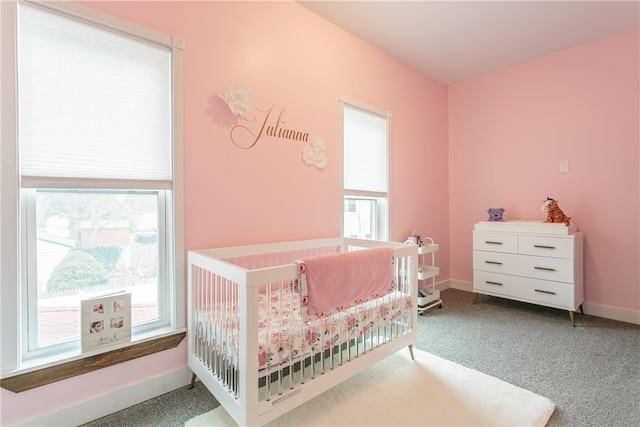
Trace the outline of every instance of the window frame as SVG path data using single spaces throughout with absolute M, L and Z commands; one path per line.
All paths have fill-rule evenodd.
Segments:
M 377 210 L 375 214 L 376 221 L 374 234 L 371 239 L 385 241 L 389 240 L 391 233 L 391 228 L 390 203 L 391 199 L 390 188 L 390 166 L 391 162 L 390 155 L 391 112 L 376 108 L 359 101 L 351 99 L 341 94 L 339 96 L 340 145 L 341 188 L 342 192 L 341 203 L 340 221 L 341 227 L 340 233 L 344 236 L 345 230 L 345 212 L 344 210 L 345 202 L 350 199 L 374 199 L 376 202 Z M 344 132 L 345 118 L 344 111 L 345 107 L 361 111 L 361 112 L 377 116 L 386 120 L 386 163 L 387 185 L 386 192 L 367 191 L 358 189 L 353 189 L 345 188 L 344 160 L 345 137 Z
M 58 342 L 49 343 L 39 346 L 38 295 L 38 285 L 37 262 L 30 262 L 38 256 L 37 244 L 38 234 L 36 224 L 37 207 L 36 202 L 36 194 L 38 190 L 65 193 L 94 194 L 134 194 L 143 196 L 153 195 L 157 197 L 157 217 L 158 224 L 167 224 L 168 195 L 166 190 L 155 190 L 151 189 L 137 190 L 101 190 L 38 188 L 22 188 L 20 192 L 21 204 L 21 240 L 25 249 L 21 264 L 22 274 L 21 299 L 27 308 L 22 311 L 22 324 L 29 326 L 22 328 L 22 360 L 27 360 L 56 355 L 60 353 L 68 353 L 76 351 L 81 347 L 80 335 L 73 338 L 65 338 Z M 144 334 L 170 325 L 170 307 L 167 302 L 171 285 L 168 266 L 172 263 L 163 261 L 171 255 L 166 244 L 174 239 L 166 236 L 172 227 L 158 227 L 158 233 L 158 307 L 158 319 L 131 326 L 133 336 Z
M 184 41 L 178 37 L 158 32 L 75 3 L 49 2 L 30 0 L 1 1 L 0 17 L 2 25 L 2 44 L 3 56 L 0 71 L 0 85 L 2 89 L 2 108 L 0 112 L 2 144 L 0 150 L 2 169 L 0 176 L 1 199 L 0 226 L 0 278 L 2 282 L 1 314 L 2 354 L 2 377 L 11 376 L 43 366 L 49 366 L 89 357 L 81 352 L 80 347 L 54 354 L 44 352 L 36 357 L 27 357 L 24 351 L 28 344 L 23 333 L 28 313 L 23 293 L 26 280 L 22 265 L 34 269 L 33 262 L 22 262 L 27 255 L 28 239 L 35 239 L 24 234 L 22 222 L 28 220 L 28 210 L 20 188 L 18 136 L 17 39 L 17 15 L 20 2 L 79 20 L 109 31 L 114 31 L 168 48 L 171 53 L 172 136 L 172 182 L 170 190 L 158 190 L 158 208 L 164 203 L 165 209 L 158 212 L 158 221 L 163 224 L 170 244 L 159 245 L 167 264 L 165 277 L 168 281 L 164 298 L 158 297 L 159 310 L 163 310 L 161 304 L 165 305 L 166 323 L 150 330 L 133 333 L 131 342 L 117 347 L 135 346 L 147 341 L 182 333 L 186 330 L 185 278 L 184 267 L 183 156 L 183 59 Z M 78 186 L 69 182 L 53 180 L 46 186 L 52 188 L 93 188 L 90 180 Z M 132 184 L 114 180 L 112 190 L 127 188 Z M 89 355 L 104 354 L 113 351 L 115 346 L 93 351 Z M 141 186 L 143 191 L 153 188 Z

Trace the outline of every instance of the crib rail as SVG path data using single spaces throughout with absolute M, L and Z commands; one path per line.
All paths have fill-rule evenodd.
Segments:
M 236 421 L 240 424 L 250 424 L 256 421 L 266 422 L 289 409 L 306 394 L 305 401 L 311 393 L 307 390 L 319 390 L 332 386 L 327 378 L 349 377 L 348 372 L 331 376 L 332 371 L 351 367 L 346 371 L 357 371 L 366 367 L 363 360 L 374 360 L 369 354 L 400 338 L 411 344 L 415 338 L 417 289 L 416 282 L 416 248 L 394 243 L 394 291 L 380 299 L 347 309 L 337 315 L 309 323 L 307 329 L 293 329 L 284 321 L 298 317 L 295 300 L 299 295 L 294 289 L 297 270 L 293 260 L 342 251 L 360 250 L 390 243 L 340 238 L 277 244 L 189 252 L 189 365 Z M 259 325 L 259 312 L 265 317 L 264 324 Z M 398 351 L 390 345 L 384 353 Z M 270 340 L 265 349 L 259 341 Z M 265 300 L 268 304 L 260 311 L 261 304 Z M 306 346 L 297 346 L 302 341 Z

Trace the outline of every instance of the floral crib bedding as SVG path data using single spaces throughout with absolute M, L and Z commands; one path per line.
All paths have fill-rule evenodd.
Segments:
M 411 309 L 411 299 L 407 294 L 391 293 L 385 296 L 344 310 L 331 316 L 307 322 L 303 321 L 300 308 L 300 293 L 285 287 L 281 292 L 261 293 L 259 297 L 259 338 L 258 357 L 259 369 L 285 364 L 302 356 L 307 356 L 311 354 L 351 340 L 401 317 Z
M 393 292 L 379 298 L 351 307 L 327 317 L 305 322 L 301 313 L 300 293 L 292 287 L 286 286 L 280 289 L 260 292 L 258 298 L 258 369 L 277 367 L 345 342 L 400 319 L 412 310 L 411 297 L 403 292 Z M 234 366 L 237 362 L 237 347 L 239 340 L 239 332 L 237 320 L 237 304 L 210 305 L 208 309 L 201 309 L 196 313 L 197 325 L 195 336 L 196 342 L 209 348 L 222 355 Z

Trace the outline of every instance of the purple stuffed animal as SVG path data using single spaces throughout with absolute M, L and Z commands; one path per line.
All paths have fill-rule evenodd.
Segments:
M 487 211 L 489 215 L 489 217 L 488 221 L 490 221 L 499 222 L 504 221 L 503 216 L 504 211 L 505 213 L 505 208 L 489 208 Z

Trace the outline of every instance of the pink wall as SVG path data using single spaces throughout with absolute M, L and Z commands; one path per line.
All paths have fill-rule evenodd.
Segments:
M 506 219 L 545 219 L 539 208 L 547 195 L 557 199 L 560 206 L 585 234 L 585 302 L 640 312 L 640 275 L 638 270 L 640 229 L 639 124 L 640 113 L 639 100 L 639 33 L 636 29 L 589 43 L 449 88 L 450 212 L 451 278 L 466 281 L 472 281 L 471 248 L 473 223 L 487 219 L 486 208 L 504 206 Z M 559 160 L 570 160 L 570 173 L 559 173 Z
M 443 279 L 448 278 L 448 211 L 447 88 L 420 74 L 314 15 L 294 2 L 91 2 L 89 6 L 166 33 L 177 34 L 185 39 L 184 91 L 185 193 L 185 246 L 187 250 L 209 247 L 334 236 L 339 235 L 342 204 L 340 196 L 338 105 L 339 94 L 392 112 L 391 183 L 391 239 L 403 241 L 413 230 L 434 237 L 442 246 L 438 261 Z M 79 403 L 99 393 L 107 393 L 152 377 L 183 368 L 186 364 L 186 347 L 184 341 L 178 348 L 16 395 L 2 389 L 2 425 L 11 424 Z M 327 147 L 328 165 L 323 171 L 302 164 L 301 153 L 304 143 L 265 137 L 253 148 L 243 151 L 232 144 L 228 133 L 235 121 L 224 104 L 216 96 L 220 88 L 235 80 L 242 81 L 252 91 L 256 108 L 285 110 L 285 127 L 323 137 Z
M 391 238 L 399 241 L 413 230 L 433 235 L 441 242 L 448 241 L 447 125 L 447 88 L 402 64 L 314 15 L 294 2 L 87 2 L 93 7 L 165 32 L 177 34 L 185 39 L 185 179 L 186 249 L 339 235 L 342 204 L 340 196 L 338 101 L 339 94 L 392 112 Z M 323 171 L 304 165 L 301 158 L 302 143 L 266 137 L 249 150 L 238 149 L 230 140 L 230 128 L 238 121 L 216 95 L 222 87 L 235 80 L 241 81 L 252 91 L 255 108 L 267 109 L 273 106 L 274 115 L 285 108 L 285 127 L 322 137 L 327 145 L 328 165 Z

